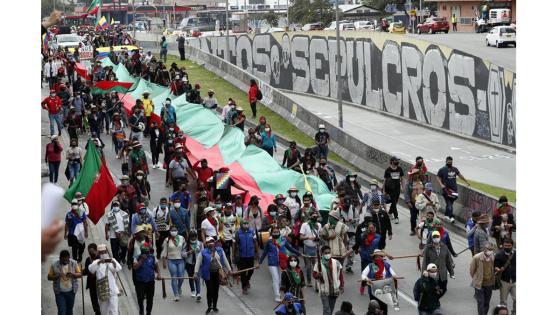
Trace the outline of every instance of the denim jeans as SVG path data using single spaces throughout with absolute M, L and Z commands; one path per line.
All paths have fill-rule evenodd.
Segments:
M 338 296 L 334 296 L 322 295 L 320 297 L 321 299 L 323 311 L 323 315 L 332 315 L 335 309 L 335 307 L 336 301 Z
M 58 311 L 58 315 L 72 315 L 73 313 L 74 302 L 75 298 L 75 294 L 72 290 L 68 292 L 60 292 L 57 294 L 55 294 L 55 298 Z
M 444 197 L 446 204 L 445 212 L 445 216 L 452 218 L 454 217 L 453 214 L 453 204 L 455 200 L 448 198 L 444 196 Z
M 167 57 L 167 49 L 161 49 L 160 52 L 160 59 L 164 61 L 164 63 L 166 63 Z
M 80 169 L 80 163 L 78 162 L 69 161 L 69 165 L 70 183 L 72 183 L 74 179 L 78 176 Z
M 195 280 L 191 279 L 189 279 L 189 286 L 191 290 L 191 292 L 195 291 L 197 293 L 195 294 L 200 294 L 201 290 L 200 289 L 201 285 L 200 284 L 200 277 Z M 195 264 L 186 264 L 186 270 L 188 274 L 189 277 L 193 277 L 194 275 Z
M 50 162 L 48 163 L 49 173 L 49 181 L 52 183 L 57 183 L 58 179 L 59 170 L 60 164 L 62 162 L 58 161 L 56 162 Z
M 51 135 L 55 135 L 55 131 L 54 126 L 56 124 L 59 131 L 63 129 L 64 129 L 61 113 L 60 112 L 56 114 L 49 114 L 50 129 L 50 133 Z
M 184 277 L 185 271 L 185 263 L 183 259 L 171 259 L 169 260 L 168 261 L 168 265 L 171 276 L 172 277 Z M 176 297 L 182 293 L 181 287 L 182 289 L 183 279 L 172 279 L 171 282 L 173 292 Z

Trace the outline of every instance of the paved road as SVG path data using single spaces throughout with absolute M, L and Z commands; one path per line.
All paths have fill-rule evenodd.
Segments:
M 422 156 L 427 164 L 428 168 L 435 172 L 443 165 L 445 157 L 450 155 L 454 157 L 456 166 L 460 169 L 466 178 L 491 185 L 515 190 L 516 174 L 515 175 L 516 155 L 484 145 L 439 132 L 400 120 L 349 105 L 343 105 L 344 121 L 344 128 L 346 132 L 366 143 L 414 164 L 416 156 Z M 304 95 L 291 93 L 285 93 L 301 104 L 305 104 L 305 108 L 334 125 L 338 125 L 337 102 Z
M 242 296 L 240 287 L 236 286 L 230 289 L 222 287 L 220 291 L 219 307 L 221 312 L 234 315 L 257 314 L 271 314 L 272 308 L 278 304 L 273 301 L 270 277 L 267 267 L 264 266 L 254 274 L 250 295 Z M 476 310 L 476 304 L 473 298 L 473 291 L 469 286 L 470 282 L 467 270 L 471 257 L 466 253 L 455 259 L 457 280 L 450 280 L 448 293 L 442 300 L 442 306 L 445 314 L 474 314 Z M 415 261 L 406 259 L 391 262 L 398 275 L 406 277 L 399 282 L 401 314 L 408 315 L 416 314 L 414 302 L 411 297 L 413 285 L 419 274 L 416 270 Z M 394 239 L 388 242 L 387 251 L 394 255 L 412 254 L 417 252 L 418 240 L 408 235 L 409 227 L 409 219 L 407 210 L 399 208 L 401 224 L 393 225 L 394 231 Z M 156 289 L 153 314 L 183 314 L 187 309 L 189 314 L 202 314 L 205 309 L 205 298 L 198 304 L 189 297 L 184 298 L 179 302 L 162 299 L 160 286 L 158 282 Z M 354 306 L 355 314 L 363 314 L 367 306 L 367 296 L 359 296 L 357 282 L 359 278 L 358 272 L 359 258 L 357 258 L 354 267 L 355 275 L 345 274 L 346 292 L 337 300 L 337 308 L 343 300 L 349 300 Z M 160 169 L 151 170 L 149 177 L 152 186 L 152 202 L 157 201 L 162 196 L 168 196 L 171 191 L 163 186 L 164 178 L 164 171 Z M 42 305 L 47 305 L 43 314 L 53 314 L 55 309 L 51 284 L 46 281 L 46 265 L 42 264 Z M 110 138 L 104 134 L 101 139 L 107 144 L 105 151 L 108 167 L 116 183 L 120 175 L 120 164 L 111 149 Z M 311 290 L 306 290 L 307 305 L 309 314 L 320 314 L 321 304 L 318 295 Z M 126 301 L 135 305 L 134 290 L 130 281 L 130 271 L 125 268 L 122 273 L 123 280 L 131 288 L 128 292 L 128 301 L 124 298 L 120 298 L 121 310 Z M 451 232 L 451 237 L 456 250 L 460 250 L 466 247 L 466 239 L 461 235 Z M 102 223 L 100 222 L 87 243 L 93 241 L 100 242 Z M 86 314 L 92 314 L 88 296 L 86 292 Z M 279 160 L 285 148 L 280 146 L 275 158 Z M 495 306 L 499 301 L 495 293 L 491 305 Z M 68 135 L 64 134 L 64 147 L 68 146 Z M 82 307 L 77 298 L 76 312 Z M 82 147 L 86 137 L 82 136 L 79 141 Z M 67 247 L 64 241 L 57 250 Z M 60 184 L 64 187 L 68 187 L 64 179 Z M 149 144 L 145 140 L 143 148 L 148 148 Z M 185 282 L 184 292 L 188 292 L 188 286 Z M 168 297 L 171 289 L 167 282 Z M 60 168 L 64 171 L 65 162 Z M 203 298 L 206 290 L 203 286 Z
M 489 61 L 495 64 L 515 72 L 516 70 L 516 48 L 512 46 L 505 48 L 487 47 L 485 42 L 486 34 L 488 33 L 453 33 L 443 34 L 440 33 L 436 34 L 407 34 L 407 36 L 413 37 L 440 44 L 456 49 L 460 50 Z

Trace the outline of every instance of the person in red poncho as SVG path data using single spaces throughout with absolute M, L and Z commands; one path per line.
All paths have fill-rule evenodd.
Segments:
M 193 170 L 197 173 L 198 181 L 199 182 L 206 184 L 208 179 L 213 176 L 213 169 L 209 167 L 208 168 L 208 163 L 206 159 L 202 159 L 198 161 L 193 165 Z
M 428 171 L 426 166 L 421 156 L 417 156 L 419 157 L 416 157 L 416 162 L 412 167 L 408 173 L 408 180 L 412 182 L 412 175 L 419 171 L 420 179 L 425 184 L 428 180 L 428 174 L 427 176 Z

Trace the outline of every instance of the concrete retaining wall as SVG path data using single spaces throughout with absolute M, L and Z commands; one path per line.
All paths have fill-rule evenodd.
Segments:
M 343 100 L 398 117 L 476 140 L 482 140 L 507 149 L 515 150 L 515 138 L 516 74 L 508 70 L 466 53 L 417 39 L 397 35 L 368 32 L 352 32 L 345 34 L 341 44 L 341 66 L 340 86 Z M 329 32 L 283 33 L 231 36 L 229 40 L 229 55 L 226 51 L 226 37 L 208 37 L 189 39 L 188 44 L 205 52 L 223 59 L 227 54 L 232 63 L 273 87 L 291 91 L 312 94 L 324 97 L 336 98 L 338 87 L 336 76 L 336 41 Z
M 215 73 L 242 90 L 247 90 L 250 79 L 256 79 L 263 94 L 262 103 L 308 135 L 312 137 L 316 134 L 316 126 L 320 123 L 324 123 L 331 136 L 331 149 L 366 174 L 372 177 L 380 178 L 388 164 L 390 155 L 345 133 L 336 126 L 330 124 L 298 104 L 280 91 L 244 70 L 215 56 L 193 46 L 186 46 L 186 54 L 190 60 L 202 65 L 209 70 Z M 456 203 L 455 214 L 460 220 L 469 217 L 472 211 L 477 210 L 484 212 L 494 208 L 497 200 L 493 197 L 471 188 L 459 185 L 459 199 Z M 403 162 L 403 168 L 408 169 L 412 166 Z M 435 174 L 431 173 L 431 178 L 435 181 Z M 436 193 L 441 193 L 437 187 Z

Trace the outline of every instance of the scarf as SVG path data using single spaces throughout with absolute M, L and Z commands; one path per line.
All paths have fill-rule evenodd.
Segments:
M 368 233 L 366 238 L 365 241 L 364 240 L 366 246 L 369 247 L 375 238 L 375 233 Z
M 175 237 L 171 236 L 169 236 L 169 239 L 173 242 L 176 247 L 178 247 L 180 241 L 180 237 L 178 233 Z
M 377 265 L 378 269 L 376 273 L 375 271 L 375 278 L 376 280 L 381 279 L 383 279 L 383 273 L 385 268 L 384 263 L 382 259 L 375 259 L 374 262 Z
M 289 275 L 293 282 L 298 286 L 300 285 L 301 281 L 301 279 L 299 275 L 299 269 L 297 266 L 296 269 L 290 268 L 287 269 Z
M 213 226 L 216 226 L 216 219 L 215 221 L 214 217 L 209 217 L 208 220 Z

